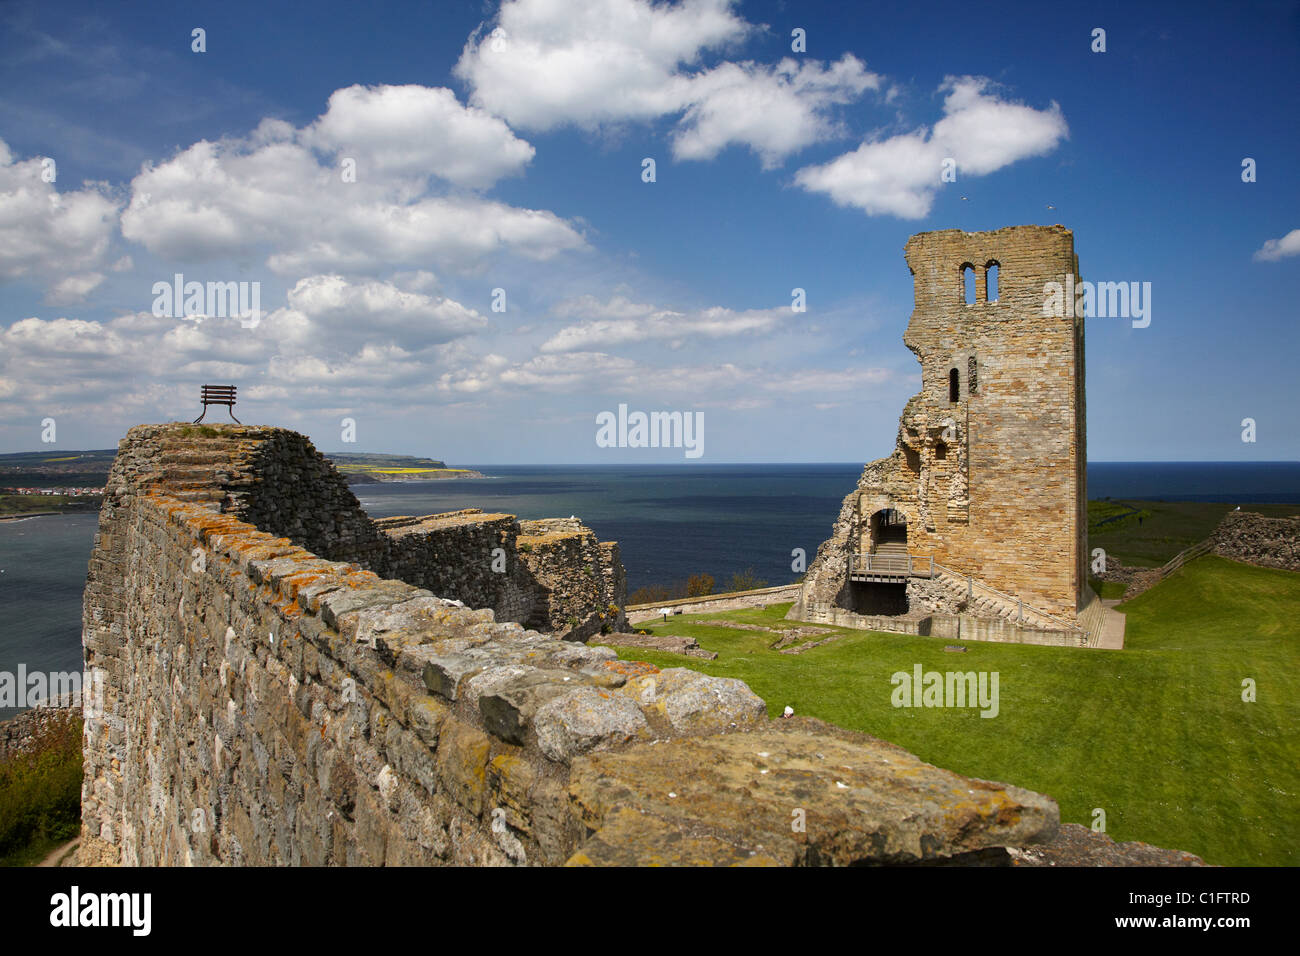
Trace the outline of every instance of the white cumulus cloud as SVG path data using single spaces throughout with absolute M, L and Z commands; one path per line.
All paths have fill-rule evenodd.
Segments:
M 488 320 L 476 311 L 450 299 L 401 290 L 391 283 L 378 281 L 351 282 L 338 275 L 317 275 L 301 279 L 288 294 L 289 308 L 306 317 L 317 334 L 326 338 L 342 336 L 372 340 L 385 337 L 398 339 L 409 346 L 437 344 L 484 330 Z
M 809 191 L 826 193 L 839 205 L 858 208 L 870 215 L 892 215 L 909 220 L 926 216 L 941 185 L 944 159 L 955 160 L 958 176 L 984 176 L 1024 158 L 1046 155 L 1068 136 L 1068 126 L 1056 102 L 1042 110 L 1005 100 L 990 91 L 991 81 L 983 77 L 949 77 L 939 89 L 947 92 L 943 108 L 945 116 L 932 127 L 865 142 L 860 147 L 825 164 L 805 167 L 796 172 L 796 183 Z
M 502 124 L 478 111 L 458 107 L 445 91 L 410 87 L 369 89 L 354 87 L 335 95 L 325 116 L 301 132 L 279 120 L 264 120 L 248 138 L 197 142 L 163 163 L 145 167 L 131 182 L 132 199 L 121 218 L 122 234 L 161 256 L 208 260 L 266 250 L 268 267 L 284 275 L 331 271 L 362 272 L 433 261 L 454 268 L 472 269 L 489 254 L 506 252 L 541 261 L 587 245 L 574 226 L 549 211 L 521 208 L 471 195 L 435 190 L 429 179 L 484 185 L 500 173 L 519 170 L 533 151 Z M 394 150 L 403 109 L 414 111 L 408 146 Z M 432 115 L 456 117 L 439 139 L 422 134 Z M 357 159 L 355 182 L 344 180 L 344 158 Z M 367 119 L 360 115 L 365 104 L 379 104 L 378 116 Z M 325 149 L 331 155 L 323 160 L 316 150 Z
M 422 179 L 432 174 L 463 187 L 487 187 L 504 176 L 519 174 L 534 155 L 534 147 L 514 135 L 504 121 L 478 108 L 461 106 L 452 90 L 414 85 L 367 87 L 357 85 L 333 92 L 326 113 L 302 133 L 303 143 L 357 162 L 358 176 L 398 174 Z
M 7 144 L 0 139 L 0 281 L 29 278 L 42 283 L 55 285 L 57 297 L 74 297 L 78 288 L 86 288 L 90 272 L 103 264 L 117 226 L 118 203 L 97 186 L 87 184 L 80 190 L 59 191 L 57 182 L 45 182 L 50 168 L 57 177 L 57 167 L 47 167 L 43 157 L 15 160 Z M 70 280 L 70 273 L 81 274 Z
M 468 40 L 455 71 L 472 89 L 472 101 L 523 129 L 546 130 L 570 124 L 590 130 L 605 124 L 649 120 L 680 113 L 673 137 L 673 154 L 678 159 L 709 159 L 731 144 L 751 147 L 769 168 L 794 151 L 838 133 L 838 127 L 827 115 L 829 108 L 855 100 L 865 89 L 879 89 L 882 81 L 851 54 L 826 67 L 816 60 L 785 59 L 775 65 L 725 61 L 708 68 L 701 61 L 706 52 L 726 50 L 759 29 L 735 13 L 733 0 L 684 0 L 673 4 L 634 0 L 512 0 L 501 5 L 493 30 L 480 30 Z
M 824 68 L 818 61 L 797 62 L 788 57 L 772 68 L 752 63 L 725 63 L 698 76 L 691 82 L 691 104 L 673 137 L 673 153 L 677 159 L 711 159 L 729 145 L 749 145 L 770 169 L 791 153 L 837 134 L 841 128 L 826 116 L 827 107 L 852 102 L 867 89 L 880 89 L 880 77 L 866 71 L 864 64 L 850 54 Z
M 56 282 L 46 297 L 46 301 L 55 305 L 64 305 L 84 301 L 88 294 L 100 285 L 104 279 L 104 275 L 100 273 L 86 273 L 69 276 Z
M 777 309 L 736 311 L 723 307 L 715 307 L 689 312 L 680 312 L 632 302 L 620 295 L 603 302 L 590 295 L 560 303 L 554 310 L 557 315 L 587 320 L 561 328 L 539 348 L 543 353 L 573 352 L 646 341 L 662 341 L 682 343 L 699 336 L 714 338 L 770 331 L 789 310 Z
M 1259 250 L 1254 254 L 1254 258 L 1259 261 L 1277 261 L 1285 257 L 1300 255 L 1300 228 L 1292 230 L 1281 238 L 1267 240 Z

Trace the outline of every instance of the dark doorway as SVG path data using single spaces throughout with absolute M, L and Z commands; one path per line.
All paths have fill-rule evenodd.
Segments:
M 870 518 L 870 537 L 873 553 L 884 551 L 906 554 L 907 536 L 907 524 L 905 516 L 900 512 L 890 507 L 876 512 Z
M 856 613 L 870 615 L 898 615 L 908 613 L 908 602 L 905 583 L 855 582 L 850 584 L 850 609 Z

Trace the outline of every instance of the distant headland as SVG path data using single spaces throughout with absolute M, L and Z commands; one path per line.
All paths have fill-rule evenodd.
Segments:
M 79 450 L 49 449 L 44 451 L 22 451 L 0 455 L 0 490 L 24 488 L 49 489 L 85 489 L 100 492 L 118 449 Z M 450 468 L 443 460 L 400 455 L 334 452 L 325 456 L 354 484 L 369 481 L 424 481 L 462 477 L 485 477 L 482 473 L 466 468 Z
M 444 461 L 418 457 L 381 454 L 353 453 L 326 453 L 326 457 L 330 459 L 350 484 L 378 482 L 401 482 L 486 477 L 476 470 L 448 467 Z
M 103 488 L 117 449 L 83 450 L 51 450 L 0 454 L 0 520 L 95 511 L 99 509 Z M 404 482 L 487 477 L 476 470 L 448 467 L 445 461 L 422 457 L 369 453 L 333 453 L 328 456 L 350 484 L 382 482 Z

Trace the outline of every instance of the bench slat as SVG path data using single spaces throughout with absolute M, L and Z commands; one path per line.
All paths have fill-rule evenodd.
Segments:
M 238 424 L 239 420 L 233 415 L 233 407 L 236 402 L 237 387 L 232 385 L 202 385 L 201 390 L 201 400 L 205 413 L 195 420 L 196 424 L 202 420 L 209 405 L 217 404 L 226 405 L 230 410 L 231 416 Z

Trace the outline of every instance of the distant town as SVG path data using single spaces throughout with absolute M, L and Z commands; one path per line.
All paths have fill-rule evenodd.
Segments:
M 0 455 L 0 520 L 60 514 L 94 512 L 101 506 L 105 482 L 113 454 L 111 450 L 52 455 L 48 453 L 25 453 Z
M 64 496 L 68 497 L 101 496 L 104 492 L 104 487 L 48 487 L 44 488 L 26 487 L 20 487 L 3 489 L 3 493 L 28 496 Z

